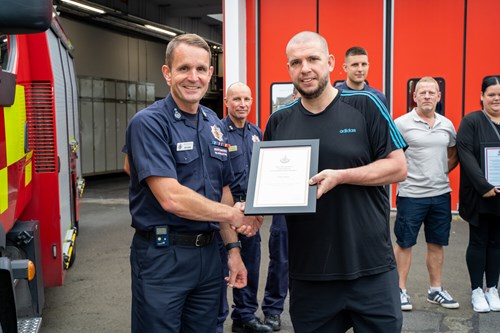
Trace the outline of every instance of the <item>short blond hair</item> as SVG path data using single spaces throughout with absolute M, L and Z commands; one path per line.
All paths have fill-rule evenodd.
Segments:
M 424 82 L 430 83 L 434 83 L 438 92 L 440 92 L 440 88 L 438 82 L 433 77 L 429 76 L 424 76 L 426 77 L 423 77 L 416 83 L 415 90 L 416 93 L 419 87 L 420 83 L 426 83 Z
M 166 50 L 165 63 L 170 69 L 173 62 L 174 55 L 174 51 L 178 46 L 182 44 L 186 44 L 191 46 L 198 47 L 207 51 L 209 55 L 209 59 L 211 59 L 211 50 L 208 44 L 203 38 L 196 34 L 185 34 L 177 36 L 168 43 Z

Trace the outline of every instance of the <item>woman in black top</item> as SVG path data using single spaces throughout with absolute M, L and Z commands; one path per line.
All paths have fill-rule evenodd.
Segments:
M 466 254 L 466 259 L 472 287 L 472 303 L 474 311 L 479 312 L 500 311 L 500 301 L 497 288 L 499 279 L 500 265 L 500 184 L 491 177 L 490 182 L 486 179 L 484 169 L 484 152 L 485 146 L 492 148 L 498 162 L 500 145 L 500 76 L 488 76 L 483 79 L 481 91 L 481 103 L 483 110 L 470 113 L 462 119 L 457 135 L 457 144 L 460 163 L 460 205 L 459 210 L 460 216 L 469 223 L 469 242 Z M 483 293 L 483 279 L 484 275 L 486 279 L 486 289 Z

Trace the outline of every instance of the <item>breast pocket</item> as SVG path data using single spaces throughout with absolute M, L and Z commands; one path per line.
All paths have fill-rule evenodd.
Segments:
M 193 150 L 179 151 L 173 150 L 174 160 L 175 158 L 177 176 L 178 180 L 184 184 L 194 189 L 193 183 L 194 184 L 193 180 L 199 179 L 202 176 L 200 168 L 200 153 L 195 149 L 191 149 Z
M 243 155 L 243 154 L 242 150 L 237 150 L 235 151 L 231 151 L 229 152 L 229 156 L 231 160 L 236 160 Z
M 228 149 L 224 147 L 219 146 L 209 145 L 209 152 L 211 157 L 218 160 L 223 161 L 221 162 L 227 161 L 228 155 Z
M 245 161 L 244 156 L 242 150 L 238 151 L 229 152 L 229 156 L 232 167 L 235 174 L 243 173 L 246 168 L 245 167 Z
M 226 168 L 227 163 L 228 159 L 228 152 L 227 148 L 219 146 L 209 145 L 208 144 L 208 148 L 210 159 L 206 161 L 206 166 L 211 183 L 214 189 L 218 190 L 221 189 L 224 182 L 224 178 L 229 176 L 227 173 L 228 168 Z
M 197 150 L 195 149 L 191 149 L 193 150 L 181 151 L 175 151 L 174 155 L 176 163 L 178 164 L 182 164 L 183 165 L 191 163 L 195 161 L 199 158 L 199 154 Z

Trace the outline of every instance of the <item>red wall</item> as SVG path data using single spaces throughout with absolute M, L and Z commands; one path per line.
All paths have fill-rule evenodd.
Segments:
M 446 0 L 429 2 L 429 6 L 423 1 L 415 2 L 401 1 L 395 1 L 394 10 L 393 83 L 393 117 L 395 118 L 407 112 L 407 83 L 409 79 L 427 76 L 442 77 L 445 82 L 445 116 L 451 120 L 457 129 L 462 117 L 461 112 L 462 108 L 463 56 L 464 23 L 464 0 Z M 455 170 L 450 175 L 450 180 L 452 184 L 452 209 L 456 210 L 458 201 L 459 171 Z M 393 191 L 393 199 L 395 199 L 395 191 Z
M 352 46 L 359 46 L 363 47 L 367 50 L 369 55 L 370 69 L 367 79 L 371 86 L 383 91 L 383 83 L 384 13 L 384 5 L 383 1 L 366 1 L 361 6 L 358 2 L 335 0 L 321 0 L 319 6 L 319 13 L 318 17 L 319 27 L 319 33 L 326 39 L 329 44 L 330 53 L 334 55 L 336 62 L 334 70 L 331 77 L 333 83 L 338 80 L 346 80 L 346 75 L 343 69 L 344 57 L 345 51 Z
M 488 75 L 500 75 L 500 45 L 498 42 L 498 35 L 500 31 L 499 25 L 500 1 L 496 0 L 485 0 L 481 1 L 468 1 L 467 20 L 466 48 L 465 97 L 464 106 L 465 114 L 476 110 L 480 110 L 481 83 L 483 78 Z
M 260 121 L 258 125 L 264 130 L 267 120 L 270 115 L 271 84 L 274 82 L 291 82 L 287 68 L 287 60 L 285 52 L 286 45 L 292 36 L 301 31 L 305 30 L 316 31 L 316 1 L 311 1 L 305 4 L 304 0 L 288 0 L 285 5 L 282 0 L 260 0 L 259 17 L 260 40 L 257 41 L 260 49 L 259 56 L 260 65 L 258 72 L 260 76 L 260 80 L 258 81 L 260 96 L 259 106 L 260 108 Z
M 384 91 L 384 67 L 392 71 L 391 76 L 385 78 L 391 85 L 391 91 L 385 91 L 394 119 L 407 111 L 407 83 L 409 79 L 425 76 L 442 77 L 445 82 L 444 112 L 457 129 L 464 114 L 479 109 L 480 85 L 484 75 L 500 74 L 500 45 L 494 41 L 498 31 L 497 14 L 500 10 L 500 1 L 494 0 L 472 1 L 460 0 L 422 1 L 393 0 L 393 26 L 385 27 L 385 1 L 363 0 L 356 1 L 326 0 L 288 0 L 285 4 L 279 0 L 247 0 L 248 78 L 260 95 L 253 103 L 260 113 L 259 126 L 264 129 L 270 113 L 270 87 L 273 82 L 289 82 L 285 51 L 286 44 L 293 35 L 304 30 L 317 31 L 327 39 L 331 52 L 336 58 L 336 65 L 331 77 L 333 81 L 346 79 L 342 67 L 345 49 L 358 44 L 369 51 L 370 69 L 368 80 L 371 86 Z M 458 209 L 459 167 L 450 174 L 452 189 L 452 210 Z M 392 40 L 386 40 L 384 28 L 393 33 Z M 392 52 L 384 57 L 384 45 L 390 45 Z M 256 59 L 254 46 L 259 48 L 259 58 Z M 256 20 L 260 35 L 254 34 Z

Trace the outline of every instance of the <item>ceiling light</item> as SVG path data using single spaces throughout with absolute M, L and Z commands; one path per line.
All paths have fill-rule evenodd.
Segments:
M 221 13 L 217 14 L 208 14 L 207 16 L 211 17 L 212 18 L 221 22 L 223 22 L 223 14 Z
M 151 30 L 165 34 L 172 36 L 177 36 L 177 34 L 173 32 L 164 29 L 158 28 L 158 27 L 147 24 L 146 23 L 145 27 Z
M 75 1 L 69 0 L 60 0 L 63 2 L 86 10 L 95 12 L 100 14 L 104 14 L 106 13 L 104 10 L 94 7 L 81 3 Z

